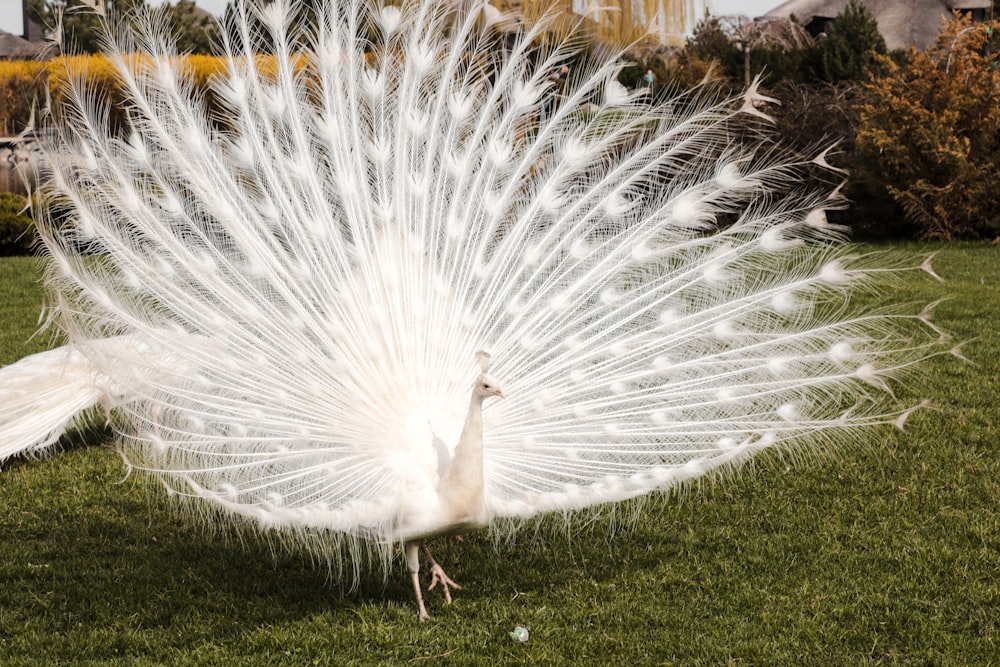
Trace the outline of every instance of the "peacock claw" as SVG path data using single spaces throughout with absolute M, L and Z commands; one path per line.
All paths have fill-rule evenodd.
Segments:
M 441 584 L 446 603 L 450 604 L 452 601 L 450 587 L 461 591 L 462 587 L 448 577 L 441 566 L 435 562 L 431 564 L 429 571 L 431 576 L 431 581 L 428 590 L 433 590 L 438 583 Z

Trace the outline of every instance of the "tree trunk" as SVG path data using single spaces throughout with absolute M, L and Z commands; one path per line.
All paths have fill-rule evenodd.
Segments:
M 749 88 L 751 81 L 751 50 L 749 42 L 744 42 L 743 46 L 744 64 L 744 74 L 745 86 Z

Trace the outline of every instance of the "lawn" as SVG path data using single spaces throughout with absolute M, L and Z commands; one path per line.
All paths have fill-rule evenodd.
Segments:
M 209 532 L 176 511 L 171 501 L 145 479 L 128 478 L 106 432 L 98 426 L 65 439 L 61 453 L 47 459 L 10 461 L 0 473 L 0 664 L 237 665 L 466 664 L 609 665 L 684 664 L 733 665 L 1000 664 L 1000 367 L 1000 249 L 978 243 L 905 247 L 910 253 L 940 250 L 934 264 L 944 283 L 916 278 L 888 298 L 923 304 L 947 297 L 935 310 L 937 323 L 953 333 L 974 365 L 948 357 L 930 361 L 924 378 L 897 393 L 910 403 L 929 397 L 936 408 L 913 415 L 904 433 L 887 428 L 865 443 L 790 466 L 778 457 L 766 457 L 740 476 L 678 499 L 648 501 L 635 525 L 624 528 L 603 520 L 570 534 L 548 525 L 509 546 L 496 547 L 488 535 L 439 540 L 434 553 L 454 579 L 465 585 L 450 608 L 430 594 L 431 623 L 419 624 L 401 563 L 386 579 L 371 571 L 354 592 L 342 590 L 323 568 L 296 554 L 273 554 L 268 544 L 225 530 Z M 0 259 L 0 364 L 45 347 L 49 337 L 31 337 L 43 298 L 36 260 Z M 507 634 L 518 624 L 531 630 L 528 642 L 515 645 Z

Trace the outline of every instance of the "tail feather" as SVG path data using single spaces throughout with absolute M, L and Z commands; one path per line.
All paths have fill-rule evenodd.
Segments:
M 0 369 L 0 441 L 0 462 L 17 455 L 41 453 L 53 446 L 83 412 L 98 405 L 107 393 L 101 388 L 98 374 L 92 363 L 78 350 L 66 346 L 32 355 Z

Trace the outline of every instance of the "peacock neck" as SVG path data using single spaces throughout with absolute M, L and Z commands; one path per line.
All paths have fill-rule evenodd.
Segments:
M 450 465 L 439 485 L 440 495 L 443 502 L 471 511 L 481 503 L 483 490 L 483 431 L 482 410 L 484 397 L 475 392 L 472 397 L 464 426 L 458 442 L 455 447 Z

